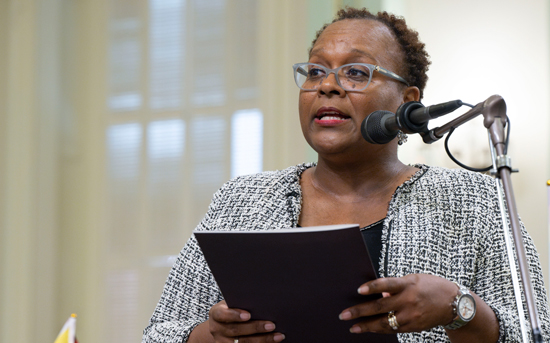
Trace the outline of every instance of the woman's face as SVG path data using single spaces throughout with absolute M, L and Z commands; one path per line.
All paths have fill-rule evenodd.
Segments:
M 405 100 L 408 88 L 401 83 L 374 71 L 370 85 L 365 90 L 358 92 L 346 92 L 337 83 L 333 73 L 328 76 L 316 91 L 300 91 L 299 109 L 302 131 L 309 144 L 320 154 L 336 154 L 368 147 L 368 143 L 362 138 L 360 129 L 363 119 L 376 110 L 387 110 L 395 112 L 401 103 L 415 99 Z M 366 63 L 381 66 L 400 75 L 402 56 L 399 46 L 386 26 L 377 21 L 358 19 L 339 21 L 328 26 L 320 36 L 311 51 L 309 62 L 319 64 L 332 69 L 348 63 Z

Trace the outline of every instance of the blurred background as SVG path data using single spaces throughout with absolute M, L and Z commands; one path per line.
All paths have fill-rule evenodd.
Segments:
M 205 212 L 214 191 L 232 176 L 276 169 L 317 159 L 302 137 L 297 116 L 298 89 L 292 78 L 292 64 L 307 61 L 307 50 L 316 31 L 344 5 L 366 7 L 373 11 L 385 10 L 404 16 L 426 44 L 432 60 L 424 101 L 426 105 L 458 99 L 475 104 L 496 93 L 505 98 L 512 125 L 510 154 L 519 173 L 512 176 L 520 214 L 537 245 L 548 286 L 548 211 L 546 180 L 550 178 L 550 48 L 550 6 L 548 0 L 263 0 L 0 0 L 0 342 L 53 342 L 64 321 L 73 312 L 78 314 L 77 336 L 80 342 L 138 342 L 159 298 L 171 264 Z M 490 165 L 486 133 L 479 118 L 453 133 L 450 148 L 459 159 L 474 166 Z M 406 163 L 418 162 L 456 168 L 444 152 L 442 141 L 428 146 L 412 135 L 399 153 Z M 430 126 L 437 126 L 451 119 L 449 115 Z

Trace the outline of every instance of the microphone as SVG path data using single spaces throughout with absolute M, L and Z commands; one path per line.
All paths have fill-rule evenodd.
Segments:
M 395 138 L 399 130 L 405 133 L 419 133 L 424 136 L 428 131 L 427 125 L 430 120 L 452 112 L 463 105 L 462 100 L 454 100 L 448 102 L 426 107 L 419 102 L 413 101 L 405 103 L 400 106 L 395 114 L 389 111 L 381 110 L 373 112 L 363 120 L 361 127 L 361 132 L 364 139 L 373 144 L 386 144 Z

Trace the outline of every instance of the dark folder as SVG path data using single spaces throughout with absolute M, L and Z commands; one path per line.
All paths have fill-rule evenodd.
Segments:
M 358 286 L 377 277 L 358 226 L 352 224 L 299 228 L 291 228 L 268 231 L 194 231 L 195 236 L 229 307 L 244 309 L 250 312 L 253 319 L 269 320 L 275 323 L 277 332 L 285 333 L 285 343 L 356 342 L 397 342 L 397 335 L 368 334 L 351 334 L 348 329 L 357 321 L 342 321 L 337 317 L 344 309 L 380 296 L 362 296 L 357 293 Z

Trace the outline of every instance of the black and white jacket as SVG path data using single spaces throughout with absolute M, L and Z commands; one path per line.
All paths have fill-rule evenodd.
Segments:
M 382 235 L 382 250 L 379 274 L 385 277 L 397 277 L 415 273 L 424 273 L 437 275 L 465 286 L 480 296 L 495 312 L 500 324 L 500 342 L 521 342 L 521 335 L 510 270 L 508 265 L 495 181 L 488 176 L 463 170 L 455 170 L 419 165 L 420 170 L 409 180 L 397 188 L 390 202 Z M 214 196 L 208 211 L 197 230 L 270 230 L 297 226 L 301 205 L 300 174 L 313 164 L 303 164 L 280 171 L 268 172 L 236 178 L 226 183 Z M 207 319 L 209 308 L 223 298 L 193 235 L 182 250 L 168 277 L 160 300 L 148 326 L 144 331 L 143 342 L 184 343 L 194 327 Z M 545 343 L 550 340 L 549 309 L 537 252 L 531 239 L 523 228 L 526 250 Z M 437 327 L 425 332 L 397 334 L 401 342 L 449 342 L 443 327 Z

